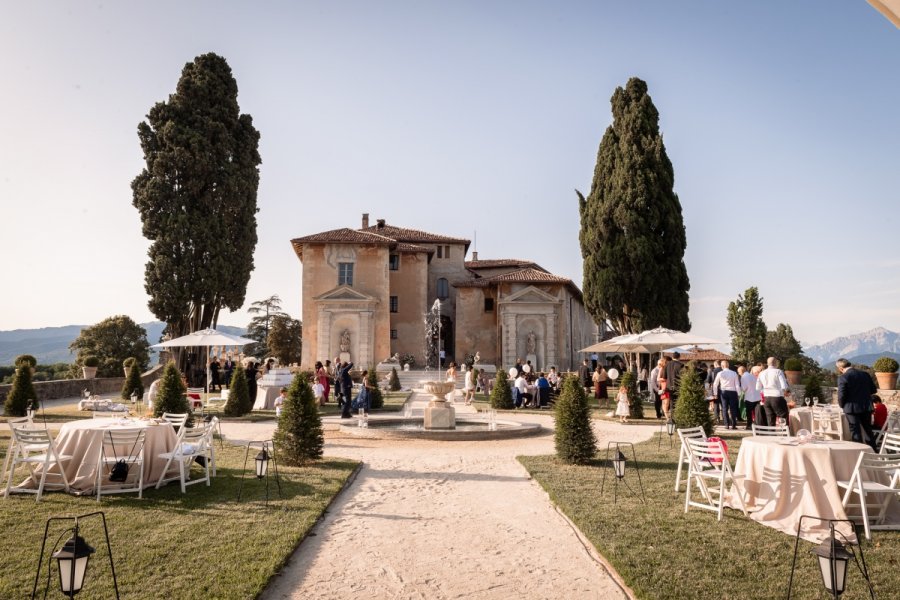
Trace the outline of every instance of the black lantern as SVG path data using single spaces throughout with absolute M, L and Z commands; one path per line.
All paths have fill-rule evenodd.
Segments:
M 60 590 L 65 594 L 71 597 L 80 592 L 83 586 L 90 557 L 95 551 L 80 535 L 73 535 L 60 550 L 52 554 L 52 558 L 57 560 L 60 580 Z
M 830 594 L 839 596 L 843 593 L 845 588 L 849 561 L 853 556 L 839 540 L 832 535 L 810 551 L 818 557 L 819 566 L 826 591 Z
M 620 479 L 624 477 L 625 473 L 625 468 L 626 458 L 624 454 L 619 450 L 617 450 L 617 456 L 612 460 L 615 476 Z
M 96 551 L 79 535 L 80 525 L 80 520 L 99 515 L 102 519 L 114 589 L 115 593 L 115 598 L 119 598 L 117 582 L 106 520 L 104 512 L 97 512 L 75 517 L 52 517 L 47 520 L 32 593 L 32 599 L 36 598 L 47 540 L 51 523 L 55 521 L 74 521 L 74 527 L 66 532 L 71 531 L 71 536 L 59 550 L 51 554 L 48 560 L 52 565 L 52 560 L 56 560 L 59 573 L 59 584 L 60 590 L 65 596 L 72 598 L 82 590 L 86 582 L 87 571 L 90 558 Z M 49 571 L 47 577 L 47 584 L 51 583 Z M 44 590 L 45 598 L 49 590 Z
M 256 475 L 258 479 L 263 479 L 266 475 L 268 470 L 269 456 L 266 447 L 264 447 L 257 455 L 255 459 L 256 467 Z
M 674 435 L 676 427 L 675 421 L 673 419 L 669 419 L 666 423 L 666 429 L 667 433 L 670 438 Z
M 631 460 L 634 466 L 634 472 L 636 475 L 639 486 L 642 499 L 645 502 L 644 492 L 636 455 L 633 444 L 629 442 L 617 442 L 613 441 L 608 443 L 604 463 L 605 466 L 601 483 L 601 496 L 605 488 L 607 470 L 611 468 L 614 477 L 613 481 L 614 485 L 614 503 L 617 503 L 618 487 L 620 481 L 630 492 L 634 493 L 626 477 L 626 461 Z M 632 459 L 627 459 L 621 447 L 631 447 Z

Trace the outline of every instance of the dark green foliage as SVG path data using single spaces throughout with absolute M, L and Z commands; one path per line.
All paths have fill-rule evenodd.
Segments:
M 130 358 L 126 358 L 123 362 L 123 368 L 127 370 L 129 370 L 134 366 L 137 364 L 137 359 L 133 357 L 128 357 Z
M 251 411 L 255 399 L 250 399 L 247 375 L 243 366 L 240 362 L 236 364 L 229 387 L 229 395 L 228 400 L 224 408 L 225 415 L 236 417 L 243 416 Z
M 237 84 L 225 59 L 209 52 L 184 66 L 174 94 L 150 108 L 146 121 L 138 124 L 138 134 L 146 166 L 132 182 L 133 204 L 140 214 L 143 234 L 151 243 L 145 273 L 145 288 L 150 297 L 148 306 L 158 318 L 167 323 L 167 331 L 173 338 L 216 325 L 220 309 L 238 310 L 243 306 L 257 241 L 256 220 L 260 156 L 258 152 L 259 136 L 249 115 L 239 113 Z
M 255 340 L 259 343 L 248 346 L 245 350 L 260 355 L 269 355 L 268 339 L 275 318 L 280 315 L 288 316 L 283 312 L 280 297 L 276 294 L 262 300 L 252 302 L 247 310 L 248 313 L 254 315 L 247 327 L 247 332 L 244 337 Z
M 873 368 L 874 372 L 883 373 L 893 373 L 900 370 L 900 365 L 897 361 L 890 357 L 883 356 L 874 361 Z
M 378 377 L 375 369 L 371 367 L 368 371 L 367 379 L 369 386 L 369 405 L 371 409 L 381 409 L 384 405 L 384 401 L 382 392 L 379 386 Z
M 779 323 L 774 331 L 768 331 L 765 340 L 765 351 L 768 356 L 772 356 L 778 358 L 782 363 L 791 357 L 799 357 L 802 353 L 802 345 L 795 339 L 792 329 L 790 325 Z
M 155 417 L 160 417 L 163 413 L 190 414 L 190 409 L 188 401 L 186 397 L 186 389 L 182 382 L 181 374 L 174 362 L 169 362 L 164 370 L 157 393 L 153 408 L 153 413 Z
M 55 363 L 48 365 L 43 365 L 39 364 L 33 368 L 32 377 L 32 382 L 72 379 L 71 364 L 67 363 Z M 11 366 L 0 366 L 0 383 L 7 384 L 11 384 L 14 377 L 16 368 Z M 81 378 L 81 373 L 79 373 L 77 378 Z
M 683 258 L 686 246 L 686 236 L 679 199 L 674 192 L 674 173 L 659 130 L 659 114 L 647 92 L 646 82 L 631 77 L 624 88 L 618 87 L 611 98 L 613 121 L 601 140 L 590 193 L 587 198 L 577 191 L 581 224 L 579 237 L 583 260 L 585 307 L 598 323 L 607 318 L 620 333 L 629 333 L 660 326 L 686 331 L 690 330 L 688 293 L 690 284 Z
M 802 371 L 802 364 L 800 360 L 796 357 L 792 357 L 784 361 L 784 371 Z
M 121 393 L 121 399 L 130 400 L 132 394 L 136 394 L 140 398 L 143 396 L 144 388 L 141 378 L 141 371 L 134 363 L 129 369 L 128 374 Z
M 28 408 L 37 408 L 37 397 L 32 382 L 32 372 L 31 367 L 24 366 L 17 369 L 13 380 L 12 387 L 6 398 L 4 405 L 5 415 L 19 417 L 26 416 Z
M 87 355 L 82 361 L 83 366 L 90 367 L 99 367 L 100 363 L 100 359 L 96 356 L 92 355 Z
M 268 338 L 268 356 L 275 356 L 282 365 L 288 365 L 301 362 L 302 342 L 302 325 L 300 321 L 292 318 L 286 314 L 274 316 Z
M 31 355 L 27 354 L 23 354 L 16 357 L 14 362 L 15 368 L 21 368 L 26 365 L 33 369 L 37 366 L 37 361 L 35 357 Z
M 389 389 L 392 391 L 401 391 L 401 386 L 399 378 L 398 373 L 395 367 L 392 367 L 389 383 Z
M 497 371 L 496 376 L 490 398 L 491 407 L 497 409 L 511 409 L 514 407 L 511 390 L 507 378 L 507 374 L 502 369 Z
M 323 452 L 324 440 L 319 410 L 308 379 L 303 373 L 298 373 L 289 388 L 274 437 L 279 461 L 283 461 L 286 465 L 296 466 L 304 464 L 309 461 L 321 458 Z
M 827 400 L 824 397 L 820 379 L 817 375 L 810 375 L 803 380 L 805 385 L 804 396 L 810 399 L 817 398 L 821 401 Z
M 84 362 L 88 356 L 94 356 L 99 359 L 97 376 L 102 377 L 121 377 L 123 361 L 131 357 L 136 360 L 141 372 L 145 371 L 149 363 L 149 345 L 145 329 L 133 321 L 129 316 L 117 315 L 106 319 L 81 331 L 79 335 L 70 345 L 70 349 L 77 352 L 77 358 L 72 371 L 81 377 L 80 370 L 81 366 L 92 366 Z
M 680 387 L 674 413 L 674 420 L 678 428 L 686 428 L 702 426 L 709 437 L 713 434 L 714 427 L 705 395 L 705 389 L 693 363 L 689 363 L 681 372 Z
M 634 373 L 630 370 L 626 370 L 620 381 L 620 387 L 624 387 L 628 396 L 629 402 L 630 418 L 637 419 L 644 419 L 642 400 L 637 387 L 637 380 Z
M 727 310 L 727 322 L 731 332 L 732 355 L 736 362 L 751 365 L 765 361 L 767 357 L 765 344 L 767 335 L 766 326 L 763 320 L 763 301 L 756 287 L 749 287 L 737 300 L 730 303 Z
M 593 458 L 596 452 L 596 439 L 591 426 L 590 410 L 587 397 L 581 384 L 574 375 L 564 378 L 562 390 L 555 404 L 554 410 L 555 416 L 555 445 L 557 456 L 563 461 L 573 464 L 585 464 Z

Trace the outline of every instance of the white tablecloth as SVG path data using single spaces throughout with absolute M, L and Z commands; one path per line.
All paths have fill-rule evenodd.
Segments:
M 808 407 L 798 407 L 791 410 L 789 416 L 789 425 L 792 436 L 796 434 L 800 429 L 805 429 L 811 432 L 813 431 L 812 422 L 812 409 Z M 841 411 L 841 440 L 852 440 L 848 422 L 845 414 Z M 840 410 L 836 405 L 833 410 Z

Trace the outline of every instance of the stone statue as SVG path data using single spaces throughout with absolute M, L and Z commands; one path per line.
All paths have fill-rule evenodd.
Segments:
M 535 354 L 536 350 L 536 336 L 533 330 L 527 335 L 526 344 L 526 354 Z
M 474 356 L 474 359 L 473 364 L 478 364 L 480 361 L 480 352 L 476 352 Z
M 345 329 L 341 334 L 340 343 L 340 348 L 341 352 L 349 352 L 351 344 L 351 335 L 349 331 Z
M 400 356 L 399 352 L 398 352 L 384 361 L 384 363 L 397 364 L 400 362 Z

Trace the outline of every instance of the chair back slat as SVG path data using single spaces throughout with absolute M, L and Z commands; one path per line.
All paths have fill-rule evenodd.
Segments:
M 696 426 L 696 427 L 676 429 L 681 441 L 683 442 L 687 439 L 691 438 L 696 439 L 701 439 L 705 440 L 707 437 L 704 428 L 701 426 Z
M 49 446 L 52 440 L 48 431 L 44 429 L 32 429 L 24 427 L 11 427 L 13 436 L 17 443 L 30 446 L 45 445 Z
M 880 454 L 900 454 L 900 434 L 892 433 L 886 433 L 883 438 L 880 449 Z
M 139 445 L 143 443 L 146 433 L 146 428 L 126 428 L 121 429 L 107 429 L 103 437 L 104 445 L 109 446 L 119 446 L 127 444 L 135 444 Z
M 786 437 L 790 435 L 789 428 L 785 425 L 768 426 L 758 425 L 754 423 L 752 426 L 753 436 L 771 436 Z

